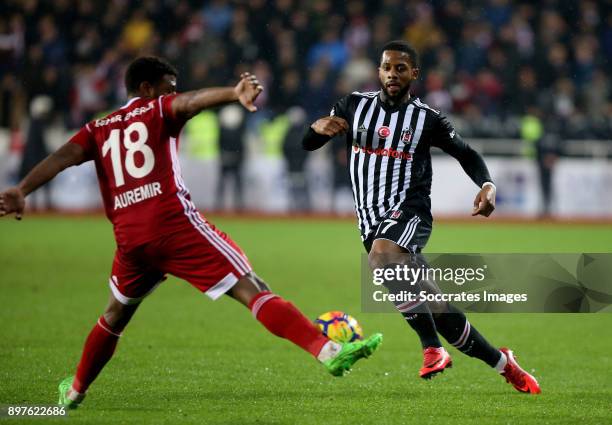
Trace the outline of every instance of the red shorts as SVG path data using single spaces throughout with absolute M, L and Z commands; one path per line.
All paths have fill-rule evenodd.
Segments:
M 243 251 L 232 241 L 228 235 L 218 230 L 211 224 L 202 220 L 198 226 L 163 236 L 145 244 L 132 249 L 118 249 L 115 255 L 109 284 L 115 298 L 124 304 L 134 304 L 139 302 L 164 280 L 165 274 L 170 274 L 187 281 L 213 299 L 217 299 L 234 286 L 241 277 L 253 270 Z

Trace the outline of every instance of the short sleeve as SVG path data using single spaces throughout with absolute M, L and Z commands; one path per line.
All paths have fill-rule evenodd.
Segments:
M 89 128 L 89 124 L 87 124 L 79 130 L 69 141 L 70 143 L 74 143 L 82 147 L 85 153 L 86 160 L 90 160 L 94 158 L 95 150 L 96 146 L 94 138 Z
M 173 113 L 172 108 L 172 101 L 180 94 L 177 93 L 169 95 L 163 95 L 158 98 L 159 108 L 161 117 L 168 125 L 172 133 L 178 135 L 185 124 L 187 120 L 183 118 L 178 117 Z

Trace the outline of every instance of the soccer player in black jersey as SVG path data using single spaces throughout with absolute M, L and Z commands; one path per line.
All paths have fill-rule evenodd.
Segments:
M 379 69 L 381 90 L 377 92 L 355 92 L 339 100 L 332 109 L 330 116 L 321 118 L 313 123 L 303 138 L 303 147 L 307 150 L 316 150 L 336 136 L 345 135 L 348 150 L 349 168 L 359 226 L 371 268 L 391 267 L 398 263 L 415 262 L 423 265 L 424 259 L 420 253 L 428 241 L 432 228 L 430 193 L 432 174 L 430 147 L 435 146 L 457 159 L 467 174 L 479 187 L 472 214 L 488 217 L 494 211 L 496 190 L 482 157 L 463 141 L 445 117 L 410 94 L 410 84 L 419 77 L 418 54 L 410 45 L 403 41 L 391 41 L 383 47 Z M 511 350 L 506 348 L 496 349 L 474 328 L 459 309 L 447 303 L 429 304 L 418 302 L 396 302 L 396 307 L 420 338 L 424 352 L 424 362 L 419 374 L 423 378 L 428 379 L 452 365 L 451 357 L 439 341 L 438 334 L 465 354 L 482 360 L 502 374 L 519 392 L 540 393 L 540 388 L 535 378 L 523 370 L 516 361 Z

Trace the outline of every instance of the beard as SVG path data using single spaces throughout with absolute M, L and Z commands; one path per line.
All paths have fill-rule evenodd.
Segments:
M 382 85 L 382 89 L 389 101 L 396 102 L 404 98 L 404 97 L 408 92 L 410 88 L 410 84 L 400 90 L 397 94 L 393 95 L 390 94 L 385 86 L 386 85 Z

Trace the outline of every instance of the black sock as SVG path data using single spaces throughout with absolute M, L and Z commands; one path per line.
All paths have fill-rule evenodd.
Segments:
M 396 308 L 402 315 L 408 324 L 412 327 L 419 337 L 423 348 L 432 347 L 441 347 L 442 345 L 438 337 L 434 320 L 430 309 L 426 303 L 410 302 L 402 302 L 398 301 L 393 303 Z M 420 289 L 420 285 L 411 285 L 406 282 L 393 280 L 392 279 L 384 282 L 383 284 L 387 289 L 390 294 L 400 294 L 403 292 L 408 291 L 414 294 L 418 293 Z M 382 262 L 387 264 L 386 268 L 392 269 L 396 266 L 404 266 L 400 263 Z
M 448 303 L 448 313 L 436 314 L 434 318 L 437 331 L 452 345 L 468 356 L 480 359 L 492 367 L 495 367 L 499 360 L 501 355 L 499 350 L 491 346 L 483 336 L 471 325 L 462 311 Z
M 404 312 L 400 312 L 406 321 L 415 331 L 419 337 L 423 348 L 432 347 L 441 347 L 442 345 L 438 337 L 434 320 L 431 312 L 426 304 L 422 304 L 413 311 Z

